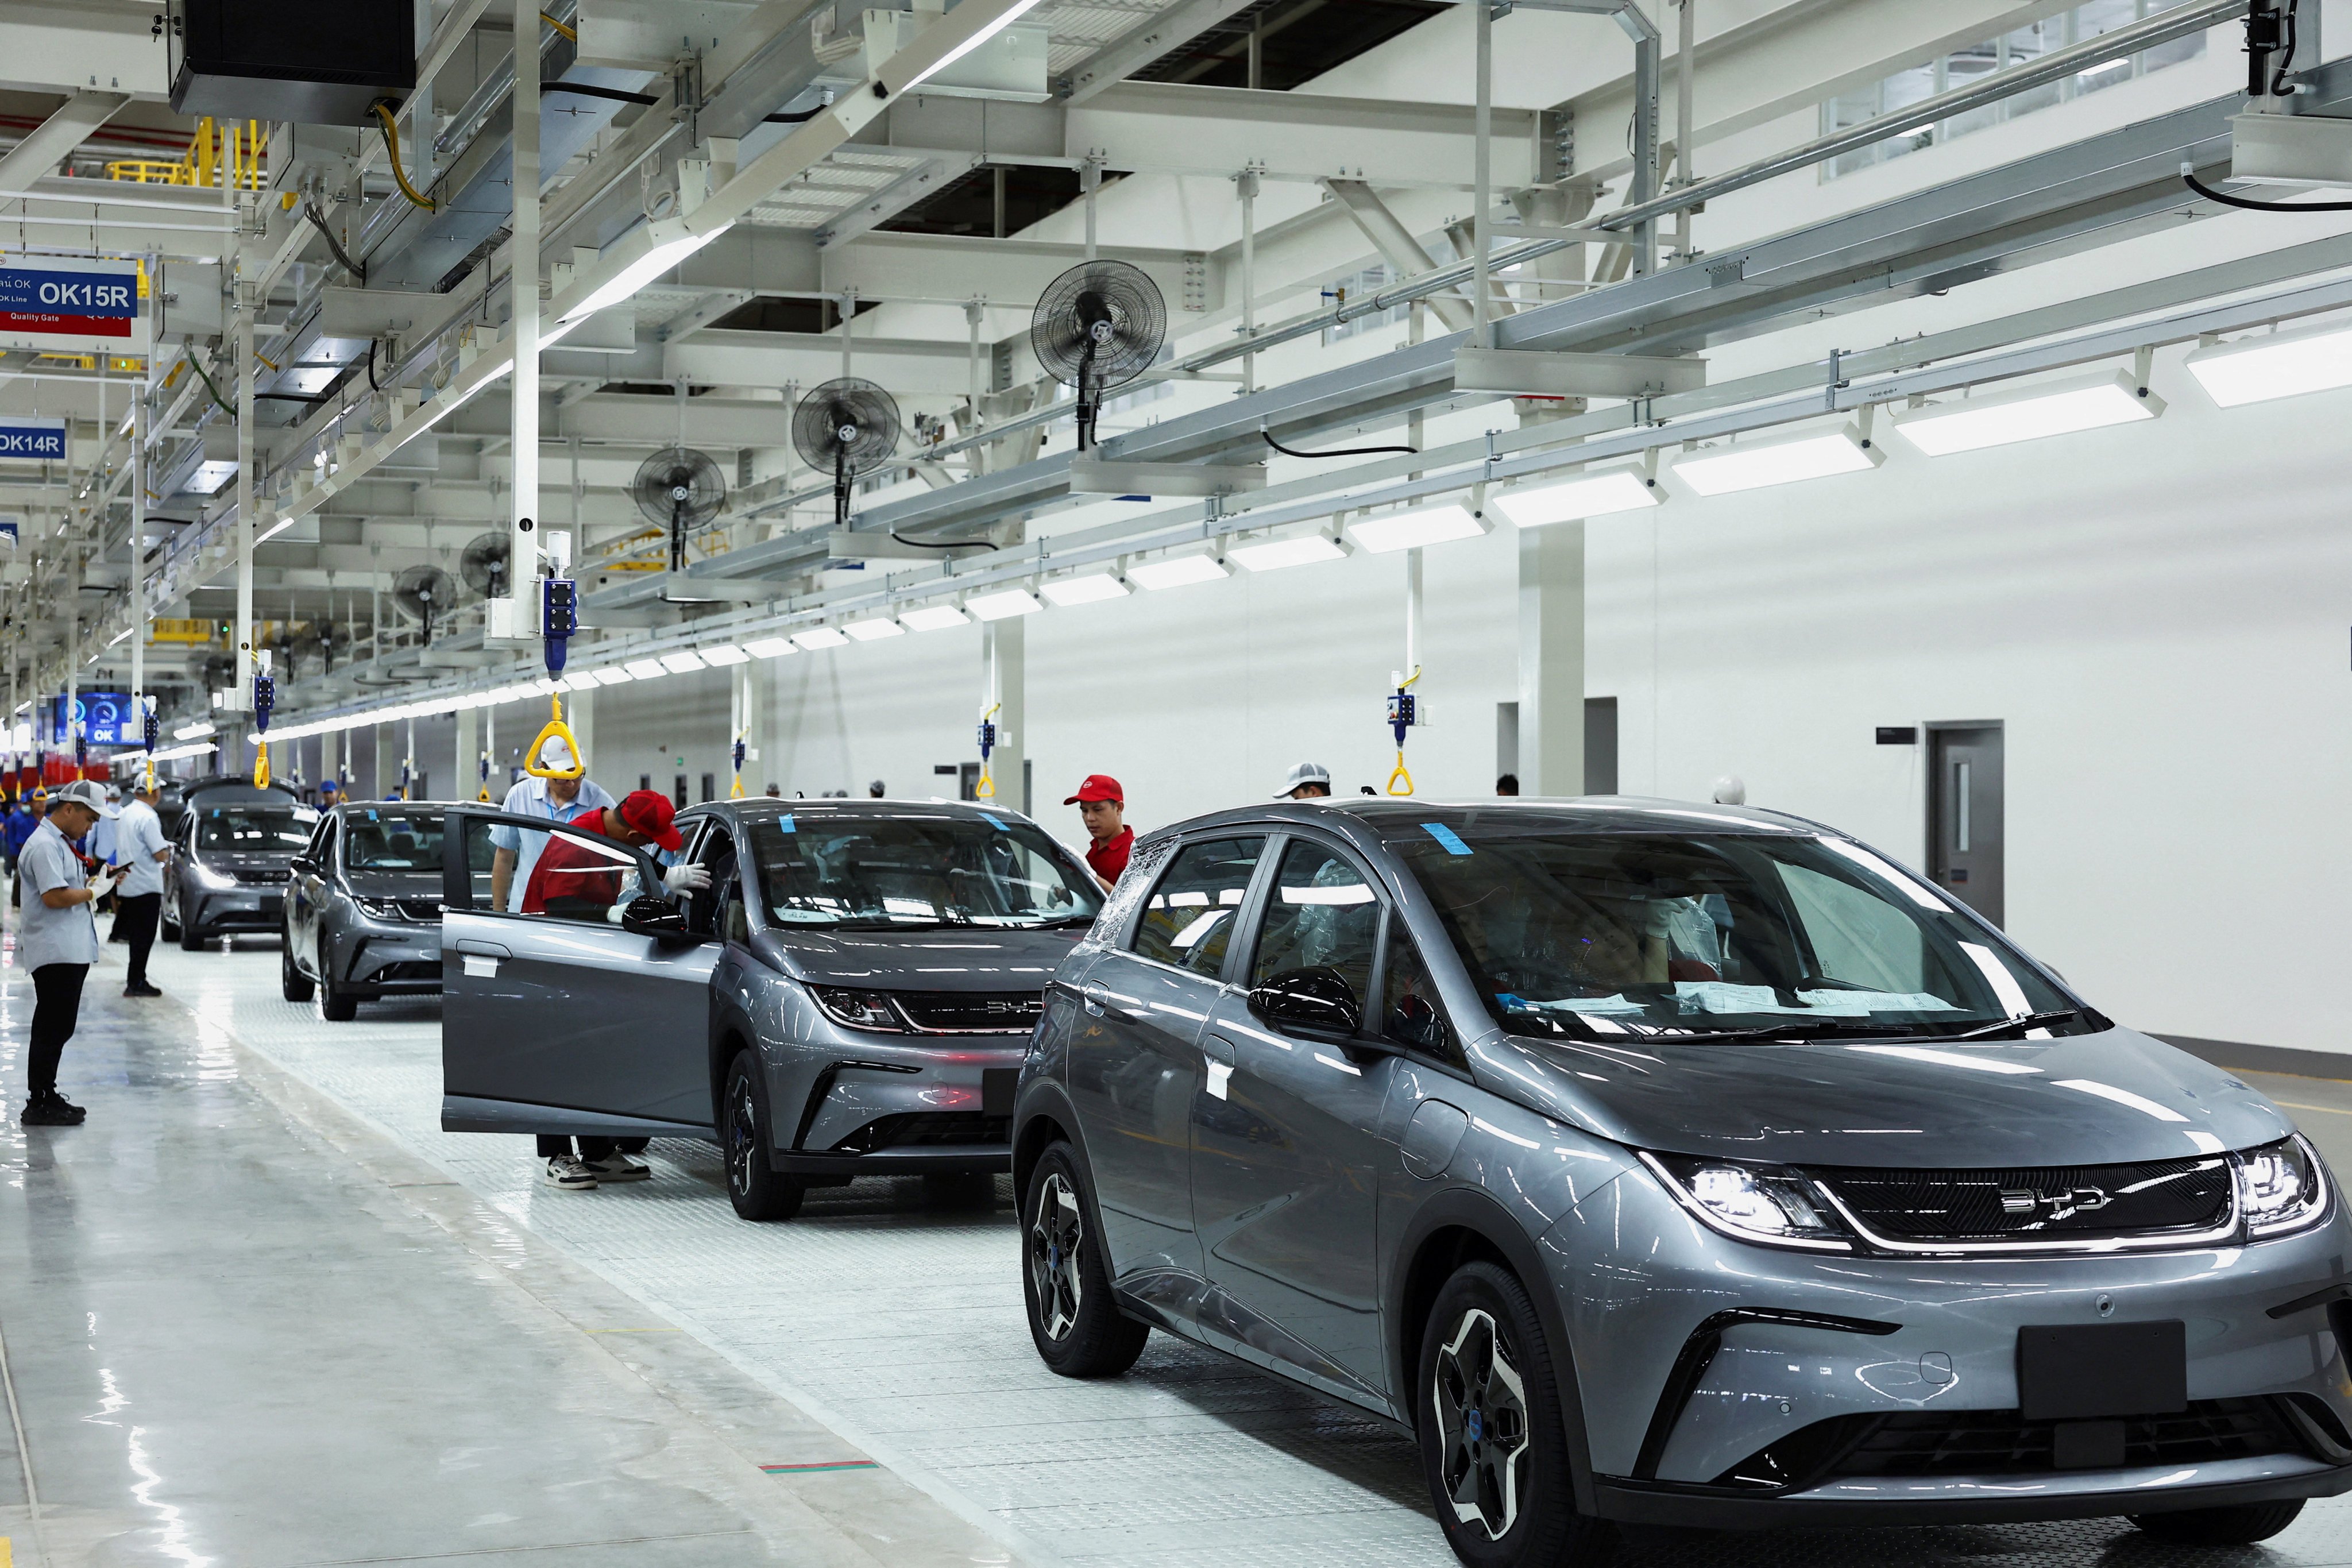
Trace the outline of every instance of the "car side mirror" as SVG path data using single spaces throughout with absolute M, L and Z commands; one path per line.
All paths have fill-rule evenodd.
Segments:
M 1246 1001 L 1251 1012 L 1276 1027 L 1294 1032 L 1344 1037 L 1358 1034 L 1362 1019 L 1361 1003 L 1344 975 L 1330 966 L 1314 966 L 1279 973 L 1250 991 Z
M 295 874 L 307 876 L 318 874 L 320 870 L 319 862 L 306 856 L 298 856 L 289 862 L 290 868 Z
M 707 939 L 690 929 L 686 912 L 660 897 L 648 894 L 634 898 L 622 912 L 621 926 L 629 933 L 651 938 L 664 945 L 677 946 L 696 945 Z

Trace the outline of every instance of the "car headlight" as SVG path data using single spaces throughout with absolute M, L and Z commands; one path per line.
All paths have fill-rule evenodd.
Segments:
M 2236 1163 L 2240 1204 L 2251 1237 L 2274 1236 L 2310 1226 L 2323 1215 L 2327 1205 L 2326 1169 L 2307 1141 L 2299 1135 L 2239 1154 Z
M 237 886 L 232 876 L 215 870 L 200 862 L 192 862 L 191 868 L 199 885 L 205 888 L 215 890 L 223 890 Z
M 1844 1226 L 1814 1193 L 1808 1177 L 1788 1167 L 1643 1152 L 1640 1157 L 1677 1199 L 1714 1230 L 1741 1240 L 1803 1249 L 1850 1252 L 1853 1247 Z
M 904 1033 L 911 1032 L 886 992 L 837 987 L 810 986 L 811 992 L 826 1016 L 834 1021 L 850 1028 L 879 1032 Z
M 389 921 L 398 921 L 405 919 L 399 904 L 354 897 L 353 903 L 366 915 L 376 920 Z

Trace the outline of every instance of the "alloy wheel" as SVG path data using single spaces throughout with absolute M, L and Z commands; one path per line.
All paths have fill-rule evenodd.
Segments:
M 751 1079 L 739 1075 L 732 1083 L 729 1110 L 727 1160 L 728 1177 L 731 1192 L 738 1196 L 749 1195 L 752 1173 L 752 1162 L 757 1147 L 757 1111 Z
M 1066 1339 L 1076 1326 L 1083 1295 L 1079 1252 L 1084 1241 L 1083 1212 L 1074 1191 L 1059 1172 L 1053 1172 L 1042 1184 L 1029 1238 L 1031 1277 L 1045 1336 L 1055 1342 Z
M 1445 1490 L 1460 1521 L 1478 1526 L 1491 1541 L 1503 1539 L 1517 1521 L 1521 1500 L 1521 1460 L 1529 1448 L 1530 1434 L 1524 1384 L 1493 1316 L 1475 1308 L 1463 1314 L 1449 1342 L 1439 1351 L 1434 1370 L 1432 1407 L 1438 1420 Z

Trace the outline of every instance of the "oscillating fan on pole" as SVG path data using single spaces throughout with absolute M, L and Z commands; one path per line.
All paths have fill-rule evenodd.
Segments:
M 643 516 L 668 531 L 668 563 L 671 572 L 681 570 L 685 563 L 685 542 L 689 533 L 712 522 L 719 515 L 727 497 L 727 483 L 717 463 L 705 453 L 682 447 L 672 447 L 655 453 L 642 463 L 630 485 L 630 492 Z
M 836 525 L 847 524 L 853 480 L 883 467 L 895 453 L 900 430 L 900 415 L 893 397 L 877 384 L 849 376 L 826 383 L 806 394 L 795 409 L 793 425 L 793 442 L 800 457 L 814 468 L 833 473 Z
M 455 605 L 459 593 L 456 581 L 441 567 L 421 563 L 405 568 L 395 578 L 391 595 L 396 606 L 422 626 L 424 645 L 430 646 L 436 621 L 446 616 Z
M 1147 274 L 1130 264 L 1114 260 L 1095 260 L 1069 268 L 1050 284 L 1034 310 L 1031 343 L 1042 369 L 1076 392 L 1077 447 L 1083 452 L 1094 447 L 1096 418 L 1105 392 L 1136 379 L 1155 362 L 1165 338 L 1166 319 L 1163 297 Z
M 461 551 L 458 562 L 458 574 L 467 586 L 486 600 L 507 598 L 511 542 L 507 532 L 490 530 L 473 538 Z

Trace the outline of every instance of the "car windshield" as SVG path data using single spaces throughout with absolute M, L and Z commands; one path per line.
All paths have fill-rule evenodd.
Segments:
M 2063 1014 L 2042 1024 L 2057 1034 L 2100 1026 L 2028 962 L 1937 892 L 1856 844 L 1806 833 L 1585 833 L 1469 812 L 1393 834 L 1389 842 L 1433 902 L 1492 1016 L 1515 1035 L 1586 1039 L 1814 1034 L 1945 1037 L 2042 1014 Z
M 802 814 L 750 821 L 745 825 L 769 921 L 779 926 L 912 927 L 941 924 L 1015 927 L 1090 923 L 1101 906 L 1099 891 L 1040 828 L 1011 817 L 941 813 L 936 816 L 841 816 Z
M 344 817 L 345 868 L 352 872 L 437 872 L 441 869 L 442 826 L 439 816 L 419 816 L 366 808 L 352 811 Z
M 257 807 L 198 807 L 195 846 L 200 850 L 294 853 L 308 845 L 317 814 L 305 808 L 278 810 Z

